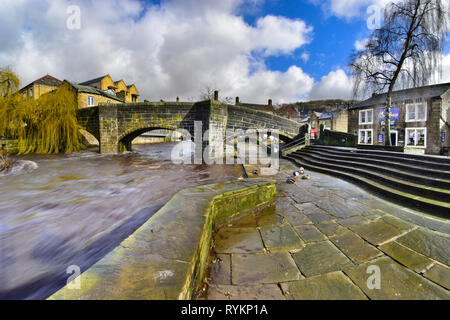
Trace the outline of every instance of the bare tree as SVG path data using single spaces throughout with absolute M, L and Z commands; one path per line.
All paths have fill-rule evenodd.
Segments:
M 200 94 L 199 98 L 201 101 L 206 100 L 214 100 L 214 94 L 215 90 L 211 88 L 213 87 L 208 85 L 204 87 L 204 88 Z M 226 97 L 219 99 L 219 101 L 224 104 L 231 104 L 233 100 L 233 98 L 229 97 Z
M 386 145 L 391 145 L 390 134 L 390 110 L 392 103 L 392 92 L 400 87 L 415 87 L 429 84 L 435 80 L 436 75 L 440 72 L 442 55 L 447 34 L 447 26 L 449 15 L 441 0 L 402 0 L 387 5 L 384 12 L 384 25 L 372 33 L 364 49 L 353 54 L 350 65 L 355 81 L 354 93 L 355 97 L 362 88 L 366 92 L 379 93 L 387 91 L 386 103 L 385 122 Z

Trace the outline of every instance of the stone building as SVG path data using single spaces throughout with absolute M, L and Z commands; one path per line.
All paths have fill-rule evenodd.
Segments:
M 122 100 L 128 103 L 139 103 L 139 92 L 134 84 L 130 85 L 126 85 L 124 81 L 121 80 L 114 82 L 109 74 L 104 76 L 84 82 L 83 82 L 78 85 L 92 87 L 105 92 L 109 91 L 114 94 Z
M 235 105 L 237 106 L 241 106 L 249 108 L 256 110 L 267 112 L 274 114 L 275 114 L 275 110 L 271 99 L 268 100 L 268 105 L 260 104 L 244 103 L 240 101 L 239 97 L 236 97 Z
M 103 103 L 122 103 L 126 102 L 116 95 L 114 91 L 103 91 L 94 87 L 81 85 L 77 84 L 64 80 L 61 86 L 68 86 L 77 96 L 78 108 L 84 108 L 96 106 Z
M 24 97 L 35 99 L 37 99 L 44 94 L 52 91 L 59 87 L 62 83 L 62 81 L 48 74 L 32 82 L 23 88 L 19 91 L 22 95 Z
M 325 129 L 335 131 L 347 133 L 348 131 L 348 110 L 336 110 L 330 112 L 322 113 L 313 111 L 311 115 L 300 120 L 300 123 L 303 125 L 308 124 L 309 126 L 311 139 L 317 139 L 320 131 L 320 127 L 323 123 Z
M 405 152 L 433 154 L 439 154 L 446 147 L 450 145 L 449 131 L 450 127 L 449 121 L 450 115 L 450 83 L 439 84 L 410 89 L 395 91 L 392 97 L 391 120 L 390 118 L 391 130 L 390 137 L 386 137 L 385 130 L 385 108 L 386 94 L 374 95 L 369 99 L 355 105 L 349 109 L 349 132 L 358 136 L 358 144 L 363 145 L 385 145 L 385 139 L 391 139 L 393 146 L 404 147 Z

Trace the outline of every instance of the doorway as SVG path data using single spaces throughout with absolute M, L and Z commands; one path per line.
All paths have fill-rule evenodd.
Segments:
M 397 146 L 398 142 L 398 132 L 396 130 L 392 130 L 390 133 L 391 143 L 392 146 Z

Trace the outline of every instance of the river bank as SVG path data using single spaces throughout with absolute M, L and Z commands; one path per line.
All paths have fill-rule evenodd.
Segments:
M 170 159 L 172 150 L 178 143 L 135 146 L 135 152 L 118 155 L 101 155 L 93 151 L 87 151 L 66 155 L 47 156 L 27 155 L 16 159 L 22 162 L 23 167 L 12 173 L 0 176 L 0 299 L 43 299 L 64 285 L 68 276 L 67 267 L 77 265 L 84 270 L 101 258 L 146 221 L 178 191 L 188 187 L 235 180 L 241 174 L 239 166 L 174 165 Z

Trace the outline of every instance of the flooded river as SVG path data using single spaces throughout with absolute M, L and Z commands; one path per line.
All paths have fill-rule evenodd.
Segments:
M 179 190 L 187 187 L 208 184 L 236 179 L 241 173 L 239 167 L 222 165 L 211 166 L 199 165 L 176 165 L 170 159 L 172 149 L 181 145 L 173 143 L 134 146 L 134 152 L 118 155 L 101 155 L 90 150 L 69 155 L 38 156 L 34 155 L 19 157 L 12 171 L 7 174 L 0 174 L 0 299 L 44 299 L 63 286 L 70 275 L 66 272 L 69 266 L 78 265 L 82 272 L 110 251 L 147 220 Z

